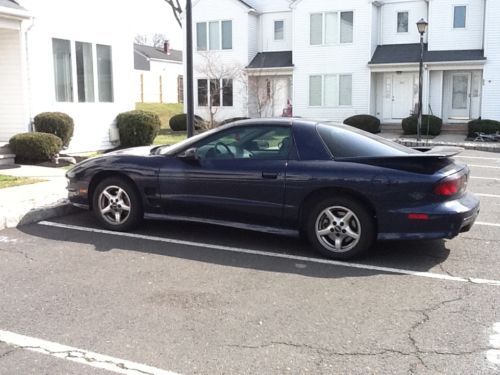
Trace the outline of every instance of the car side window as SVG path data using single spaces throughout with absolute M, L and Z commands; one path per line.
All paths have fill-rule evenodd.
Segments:
M 196 144 L 198 158 L 202 160 L 254 159 L 269 160 L 286 160 L 290 151 L 292 140 L 290 127 L 276 126 L 249 126 L 247 127 L 236 127 L 215 135 Z

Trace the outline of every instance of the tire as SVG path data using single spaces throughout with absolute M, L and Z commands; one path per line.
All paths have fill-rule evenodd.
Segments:
M 102 226 L 110 230 L 117 231 L 127 231 L 133 228 L 139 224 L 143 217 L 143 212 L 141 203 L 139 197 L 131 183 L 120 177 L 109 177 L 99 183 L 93 194 L 93 207 L 94 215 Z
M 375 243 L 376 233 L 375 222 L 372 214 L 361 204 L 357 201 L 347 196 L 340 196 L 333 198 L 326 198 L 313 205 L 307 217 L 305 228 L 309 241 L 319 253 L 327 257 L 338 260 L 344 260 L 359 256 L 368 250 Z M 344 220 L 349 213 L 349 217 L 346 222 Z

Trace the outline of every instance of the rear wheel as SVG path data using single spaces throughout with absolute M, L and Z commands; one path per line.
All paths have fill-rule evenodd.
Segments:
M 374 220 L 369 210 L 357 201 L 349 197 L 339 197 L 335 198 L 327 198 L 317 203 L 310 211 L 306 223 L 306 229 L 309 241 L 318 251 L 329 258 L 338 259 L 346 259 L 358 256 L 370 248 L 374 242 L 376 233 L 375 229 Z
M 93 210 L 96 217 L 103 227 L 116 231 L 126 231 L 131 229 L 139 223 L 143 216 L 142 209 L 139 198 L 133 186 L 127 180 L 117 177 L 111 177 L 105 179 L 99 183 L 93 195 Z

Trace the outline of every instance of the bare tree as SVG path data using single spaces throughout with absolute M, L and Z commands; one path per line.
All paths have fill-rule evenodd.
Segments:
M 206 126 L 212 128 L 217 126 L 216 115 L 220 108 L 224 103 L 225 93 L 229 93 L 234 100 L 234 89 L 237 84 L 245 81 L 244 68 L 238 64 L 229 64 L 221 60 L 220 56 L 213 52 L 208 51 L 198 53 L 202 61 L 196 68 L 200 78 L 205 80 L 205 87 L 199 88 L 199 95 L 204 95 L 210 118 Z
M 145 34 L 137 34 L 135 37 L 134 42 L 137 44 L 144 45 L 148 45 L 148 36 Z
M 181 17 L 183 10 L 182 8 L 179 0 L 165 0 L 167 4 L 169 4 L 172 10 L 174 16 L 179 26 L 182 27 L 181 18 Z
M 166 34 L 156 33 L 151 36 L 151 43 L 153 47 L 164 49 L 164 44 L 166 40 Z

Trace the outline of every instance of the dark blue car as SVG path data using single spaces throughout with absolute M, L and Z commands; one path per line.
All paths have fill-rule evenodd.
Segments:
M 479 213 L 479 200 L 466 191 L 469 172 L 468 166 L 454 162 L 452 150 L 438 149 L 425 152 L 411 149 L 345 125 L 336 125 L 294 119 L 250 120 L 233 123 L 199 135 L 173 146 L 145 147 L 112 152 L 80 163 L 67 173 L 70 202 L 77 206 L 92 209 L 101 225 L 115 231 L 128 231 L 144 218 L 196 221 L 277 233 L 302 234 L 321 253 L 334 259 L 346 259 L 360 254 L 370 248 L 375 240 L 407 240 L 451 238 L 470 229 Z

